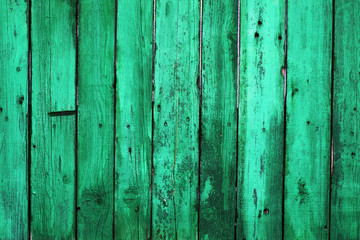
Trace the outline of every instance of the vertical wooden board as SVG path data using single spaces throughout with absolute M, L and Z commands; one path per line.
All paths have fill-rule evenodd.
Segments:
M 282 239 L 282 203 L 283 141 L 284 119 L 284 77 L 282 73 L 285 53 L 284 45 L 285 41 L 285 2 L 279 0 L 267 2 L 265 1 L 241 1 L 240 12 L 240 53 L 239 108 L 239 149 L 238 178 L 238 204 L 237 239 Z
M 70 1 L 33 1 L 31 10 L 32 16 L 31 20 L 32 30 L 31 34 L 32 52 L 32 119 L 31 152 L 31 237 L 35 239 L 74 238 L 75 230 L 75 120 L 74 113 L 70 116 L 61 116 L 57 112 L 75 110 L 75 64 L 76 12 L 76 0 Z
M 49 101 L 51 105 L 50 112 L 75 110 L 75 62 L 76 30 L 76 0 L 58 1 L 51 1 L 39 0 L 32 3 L 32 43 L 35 54 L 35 64 L 33 64 L 33 70 L 42 77 L 48 78 L 47 82 L 48 90 L 50 94 Z M 38 80 L 35 77 L 34 81 Z
M 78 91 L 78 193 L 78 238 L 91 239 L 113 239 L 113 197 L 114 144 L 114 87 L 114 57 L 115 23 L 115 1 L 111 0 L 98 1 L 88 0 L 79 0 L 79 45 L 78 72 L 79 76 Z
M 75 232 L 75 116 L 49 116 L 44 112 L 50 109 L 49 95 L 50 89 L 45 88 L 43 79 L 39 79 L 39 84 L 33 83 L 33 101 L 32 136 L 31 141 L 32 147 L 31 154 L 32 158 L 31 167 L 31 234 L 32 239 L 73 239 Z M 46 96 L 46 101 L 42 96 Z
M 153 1 L 139 1 L 127 0 L 120 2 L 117 14 L 117 78 L 116 113 L 115 172 L 115 239 L 146 239 L 150 238 L 151 178 L 151 136 L 152 114 L 152 56 L 153 16 Z
M 237 62 L 238 0 L 226 0 L 221 3 L 211 0 L 203 1 L 202 56 L 202 135 L 200 183 L 200 214 L 199 233 L 201 239 L 234 239 L 235 203 L 236 160 L 237 120 Z
M 173 1 L 156 1 L 156 38 L 155 42 L 157 48 L 155 58 L 154 134 L 153 143 L 154 150 L 153 157 L 154 172 L 153 181 L 153 222 L 152 235 L 154 239 L 195 239 L 197 235 L 198 181 L 198 140 L 199 106 L 199 90 L 197 84 L 199 76 L 199 27 L 200 5 L 199 1 L 185 0 Z
M 329 210 L 330 156 L 331 96 L 332 23 L 332 0 L 309 1 L 304 1 L 288 0 L 288 58 L 287 81 L 287 113 L 285 177 L 284 235 L 286 239 L 328 239 Z
M 0 236 L 4 239 L 26 239 L 28 232 L 28 227 L 27 223 L 28 217 L 27 178 L 27 114 L 28 110 L 27 105 L 28 52 L 27 23 L 27 5 L 26 1 L 0 0 L 0 74 L 1 78 L 0 83 L 0 161 L 1 168 L 0 179 Z
M 334 96 L 334 117 L 333 121 L 334 151 L 334 160 L 332 180 L 331 201 L 331 216 L 330 233 L 331 239 L 360 239 L 360 210 L 359 189 L 360 183 L 359 166 L 359 147 L 360 127 L 358 110 L 360 85 L 359 86 L 360 46 L 360 31 L 358 27 L 360 21 L 358 15 L 360 8 L 360 1 L 348 1 L 340 0 L 335 2 L 335 42 Z
M 74 92 L 75 84 L 75 67 L 76 53 L 75 49 L 76 43 L 76 0 L 70 0 L 62 1 L 56 0 L 58 1 L 48 1 L 49 7 L 48 9 L 50 17 L 49 22 L 49 30 L 47 38 L 50 42 L 51 47 L 50 51 L 51 85 L 51 109 L 53 112 L 58 111 L 62 111 L 75 110 L 75 96 Z M 42 11 L 46 5 L 45 1 L 37 1 L 32 5 L 37 5 L 41 3 L 40 9 L 38 10 Z M 34 16 L 34 11 L 31 12 Z M 46 15 L 44 12 L 42 16 Z

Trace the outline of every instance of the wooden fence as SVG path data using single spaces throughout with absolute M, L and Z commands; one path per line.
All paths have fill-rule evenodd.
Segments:
M 360 239 L 360 170 L 359 153 L 360 123 L 358 106 L 360 87 L 360 0 L 147 0 L 0 0 L 0 239 L 215 239 Z

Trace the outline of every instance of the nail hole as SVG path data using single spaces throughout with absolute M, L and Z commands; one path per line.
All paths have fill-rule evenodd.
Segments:
M 102 128 L 103 125 L 100 123 L 99 124 L 99 128 Z
M 164 126 L 167 126 L 168 125 L 166 121 L 164 122 Z
M 310 125 L 310 121 L 307 121 L 307 125 Z
M 258 25 L 262 25 L 262 21 L 260 19 L 258 22 Z
M 129 148 L 128 149 L 129 154 L 131 154 L 132 150 L 133 149 Z
M 229 122 L 228 121 L 227 126 L 231 126 L 231 123 Z
M 265 216 L 266 215 L 269 214 L 269 209 L 265 208 L 264 211 Z
M 5 117 L 5 121 L 8 121 L 8 117 L 6 115 Z
M 350 135 L 353 136 L 354 136 L 354 132 L 351 132 Z
M 21 96 L 18 98 L 18 102 L 20 105 L 23 104 L 24 100 L 24 96 Z
M 256 39 L 257 38 L 259 37 L 259 33 L 256 32 L 255 35 Z
M 278 37 L 279 40 L 282 40 L 282 36 L 280 34 Z
M 262 132 L 266 132 L 266 129 L 264 128 L 262 128 Z
M 356 154 L 354 153 L 356 152 L 352 152 L 351 154 L 352 158 L 354 158 Z
M 19 68 L 18 66 L 16 69 L 17 72 L 20 72 L 21 70 L 20 66 Z
M 296 89 L 292 92 L 292 96 L 296 95 L 294 94 L 298 92 L 298 89 Z
M 130 125 L 127 125 L 127 129 L 130 129 Z

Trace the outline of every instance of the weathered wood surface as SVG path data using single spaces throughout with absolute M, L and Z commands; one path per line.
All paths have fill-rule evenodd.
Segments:
M 151 139 L 152 117 L 152 69 L 153 5 L 153 1 L 139 1 L 128 0 L 121 1 L 117 11 L 117 73 L 116 96 L 116 114 L 115 169 L 115 239 L 148 239 L 150 235 L 151 183 Z
M 359 215 L 358 138 L 359 46 L 358 13 L 360 0 L 278 1 L 222 0 L 116 1 L 72 0 L 60 1 L 0 0 L 0 239 L 178 239 L 360 239 Z
M 185 0 L 177 1 L 156 1 L 156 30 L 155 79 L 154 110 L 154 133 L 153 146 L 154 150 L 153 157 L 154 172 L 153 179 L 153 212 L 152 235 L 154 239 L 195 239 L 197 235 L 198 219 L 198 144 L 199 112 L 199 90 L 198 86 L 199 72 L 199 35 L 200 1 Z
M 333 146 L 334 150 L 333 163 L 333 169 L 331 195 L 331 212 L 330 235 L 331 239 L 360 239 L 360 208 L 359 189 L 360 185 L 359 140 L 360 135 L 359 128 L 359 103 L 360 79 L 359 75 L 360 63 L 359 56 L 360 52 L 360 31 L 358 27 L 360 22 L 359 17 L 360 1 L 356 0 L 352 1 L 346 1 L 340 0 L 335 2 L 335 20 L 334 85 L 334 108 L 333 131 Z
M 239 129 L 238 198 L 237 239 L 282 239 L 282 190 L 283 180 L 282 176 L 283 160 L 284 98 L 284 77 L 281 70 L 284 65 L 285 51 L 284 47 L 285 39 L 285 1 L 266 2 L 262 1 L 241 1 L 240 59 L 239 104 Z
M 17 1 L 1 0 L 0 3 L 0 163 L 1 167 L 0 180 L 0 238 L 5 239 L 25 239 L 28 234 L 28 209 L 27 186 L 27 139 L 28 129 L 27 125 L 28 103 L 27 91 L 28 65 L 28 40 L 27 9 L 28 5 L 26 1 L 22 0 Z
M 32 119 L 31 150 L 31 236 L 34 239 L 52 239 L 59 238 L 70 239 L 75 237 L 75 113 L 75 62 L 76 28 L 76 1 L 34 1 L 31 6 L 32 16 L 31 20 L 32 70 Z M 72 111 L 73 115 L 65 116 L 57 116 L 64 111 Z
M 79 24 L 78 87 L 78 198 L 77 202 L 78 214 L 78 239 L 113 239 L 113 208 L 114 152 L 114 85 L 115 27 L 115 1 L 111 0 L 98 1 L 86 0 L 79 0 Z
M 43 110 L 48 110 L 43 104 L 38 104 L 39 109 L 33 108 L 33 123 L 32 128 L 35 134 L 32 135 L 32 142 L 31 187 L 31 235 L 33 239 L 53 239 L 57 238 L 70 239 L 74 239 L 75 229 L 75 129 L 75 116 L 46 116 Z M 33 100 L 33 104 L 41 102 L 41 93 L 36 93 L 34 88 Z
M 200 193 L 200 216 L 199 229 L 200 239 L 234 239 L 235 205 L 236 159 L 237 123 L 237 64 L 238 12 L 238 0 L 227 0 L 220 4 L 216 1 L 206 0 L 203 2 L 202 53 L 202 101 L 201 105 L 202 113 L 202 131 Z
M 287 104 L 286 155 L 285 176 L 284 235 L 286 239 L 328 239 L 329 213 L 330 167 L 330 154 L 331 106 L 331 73 L 332 51 L 332 1 L 328 0 L 312 1 L 302 1 L 288 0 L 288 42 L 287 97 Z

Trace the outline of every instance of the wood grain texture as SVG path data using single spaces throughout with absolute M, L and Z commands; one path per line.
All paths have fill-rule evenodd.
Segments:
M 45 110 L 49 110 L 50 103 L 49 100 L 50 96 L 45 93 L 46 99 L 43 98 L 45 81 L 39 81 L 39 84 L 33 84 L 33 113 L 32 128 L 33 132 L 31 140 L 32 144 L 31 157 L 32 155 L 31 174 L 31 215 L 32 219 L 31 224 L 31 235 L 32 239 L 73 239 L 75 232 L 75 116 L 58 116 L 54 117 L 46 116 Z
M 286 141 L 285 192 L 284 235 L 286 239 L 328 239 L 329 213 L 330 151 L 331 101 L 331 76 L 332 42 L 332 0 L 309 1 L 302 1 L 288 0 L 288 58 L 287 81 L 287 118 Z
M 156 38 L 155 73 L 154 134 L 153 145 L 154 149 L 153 158 L 154 169 L 153 184 L 153 222 L 152 235 L 154 239 L 195 239 L 197 235 L 198 203 L 198 145 L 199 111 L 199 90 L 197 84 L 199 76 L 199 33 L 200 5 L 199 1 L 185 0 L 173 1 L 156 1 Z
M 127 0 L 120 2 L 117 14 L 117 78 L 116 113 L 115 172 L 115 239 L 149 239 L 150 235 L 151 183 L 151 139 L 152 117 L 152 71 L 153 1 L 139 1 Z
M 211 0 L 204 0 L 203 5 L 202 58 L 202 133 L 200 191 L 200 218 L 199 229 L 200 239 L 234 239 L 235 203 L 236 160 L 237 120 L 237 60 L 238 0 L 226 0 L 221 3 Z
M 350 1 L 339 0 L 335 2 L 335 39 L 334 100 L 333 138 L 334 150 L 334 159 L 332 180 L 331 201 L 331 216 L 330 233 L 331 239 L 360 239 L 360 208 L 359 189 L 360 185 L 359 162 L 359 140 L 360 136 L 359 109 L 359 95 L 360 87 L 359 83 L 360 59 L 360 30 L 356 27 L 360 22 L 358 15 L 360 8 L 360 0 Z
M 32 31 L 31 35 L 32 51 L 32 108 L 31 163 L 31 214 L 32 218 L 31 225 L 31 238 L 36 239 L 49 239 L 62 238 L 67 239 L 74 238 L 75 230 L 75 116 L 50 116 L 49 112 L 68 111 L 75 111 L 75 72 L 76 0 L 72 1 L 36 1 L 32 3 Z
M 78 91 L 78 202 L 78 238 L 91 239 L 113 239 L 113 182 L 114 158 L 113 154 L 114 124 L 114 70 L 115 12 L 115 1 L 111 0 L 98 1 L 86 0 L 79 0 L 79 47 L 78 72 L 79 76 Z
M 0 163 L 1 167 L 0 180 L 0 238 L 5 239 L 26 239 L 28 232 L 28 225 L 27 172 L 27 128 L 28 98 L 27 93 L 28 65 L 27 10 L 27 2 L 23 0 L 16 1 L 2 0 L 0 2 L 0 105 Z
M 239 149 L 238 178 L 238 206 L 237 239 L 281 239 L 282 235 L 281 225 L 282 221 L 282 179 L 283 157 L 284 101 L 284 77 L 282 73 L 282 68 L 284 63 L 285 17 L 285 2 L 276 0 L 271 2 L 255 1 L 241 1 L 240 52 L 240 67 L 239 106 Z
M 49 79 L 47 83 L 50 96 L 49 100 L 51 105 L 51 112 L 75 110 L 75 59 L 76 33 L 76 0 L 56 1 L 37 0 L 32 3 L 32 42 L 35 51 L 41 52 L 38 61 L 33 64 L 33 71 L 43 72 L 40 74 L 48 76 Z

